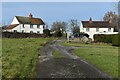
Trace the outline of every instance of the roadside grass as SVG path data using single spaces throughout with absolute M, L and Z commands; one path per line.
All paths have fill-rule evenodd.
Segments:
M 113 77 L 114 78 L 118 78 L 118 47 L 107 45 L 100 45 L 92 44 L 94 45 L 90 44 L 86 44 L 74 43 L 70 42 L 72 43 L 66 42 L 61 43 L 62 45 L 67 46 L 76 46 L 80 47 L 74 50 L 75 55 L 79 56 L 80 57 L 88 62 L 92 64 L 98 68 L 102 71 L 108 74 L 108 75 Z
M 3 38 L 2 41 L 2 77 L 5 78 L 15 78 L 34 77 L 35 74 L 34 69 L 35 71 L 35 67 L 37 60 L 38 55 L 38 51 L 42 46 L 42 44 L 44 44 L 49 41 L 54 39 L 50 38 L 30 38 L 26 39 L 28 38 L 11 39 L 7 38 Z
M 52 54 L 54 58 L 62 58 L 63 57 L 58 51 L 54 50 Z

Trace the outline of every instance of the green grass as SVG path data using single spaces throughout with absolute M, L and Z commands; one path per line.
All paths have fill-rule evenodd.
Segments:
M 108 45 L 97 45 L 93 44 L 95 45 L 89 44 L 85 44 L 75 43 L 71 43 L 65 42 L 63 43 L 62 44 L 62 45 L 69 46 L 80 46 L 79 48 L 75 49 L 74 53 L 78 56 L 92 64 L 98 68 L 102 71 L 106 73 L 110 76 L 115 77 L 113 78 L 118 78 L 118 47 L 116 47 Z
M 21 78 L 28 77 L 34 77 L 35 72 L 34 74 L 35 67 L 37 60 L 38 55 L 38 51 L 42 46 L 42 44 L 44 44 L 49 41 L 54 39 L 48 38 L 30 38 L 26 39 L 28 38 L 18 39 L 13 39 L 3 38 L 2 43 L 2 73 L 3 77 L 8 78 L 13 78 L 17 77 Z
M 59 58 L 63 57 L 59 52 L 55 50 L 52 54 L 54 56 L 52 57 Z

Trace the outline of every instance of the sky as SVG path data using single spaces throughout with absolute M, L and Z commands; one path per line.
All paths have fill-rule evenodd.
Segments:
M 5 24 L 10 24 L 12 21 L 15 15 L 16 16 L 28 16 L 31 12 L 33 15 L 33 17 L 40 18 L 49 25 L 49 28 L 53 22 L 56 21 L 65 21 L 67 22 L 71 20 L 69 19 L 76 19 L 80 22 L 82 20 L 89 20 L 89 19 L 91 16 L 93 20 L 102 20 L 103 17 L 106 12 L 111 11 L 116 12 L 117 14 L 117 10 L 115 6 L 118 3 L 112 2 L 2 2 L 2 23 Z

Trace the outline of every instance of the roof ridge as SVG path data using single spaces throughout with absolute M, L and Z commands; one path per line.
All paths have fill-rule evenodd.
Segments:
M 28 18 L 30 17 L 24 16 L 14 16 L 17 17 L 21 17 Z M 40 18 L 32 17 L 35 19 L 42 19 Z

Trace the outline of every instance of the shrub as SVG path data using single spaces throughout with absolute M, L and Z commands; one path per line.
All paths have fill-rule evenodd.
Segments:
M 89 37 L 90 36 L 86 33 L 81 32 L 80 35 L 80 37 L 86 36 L 88 39 Z
M 102 34 L 95 34 L 94 37 L 94 41 L 97 42 L 111 43 L 113 46 L 120 46 L 120 40 L 119 42 L 120 37 L 120 33 L 118 34 L 112 34 L 108 35 Z
M 52 35 L 55 37 L 62 37 L 62 33 L 59 29 L 58 31 L 54 31 L 56 32 Z
M 101 42 L 108 43 L 112 43 L 112 35 L 99 34 L 95 34 L 94 37 L 95 42 Z
M 43 32 L 46 37 L 50 36 L 50 30 L 48 29 L 44 29 Z

